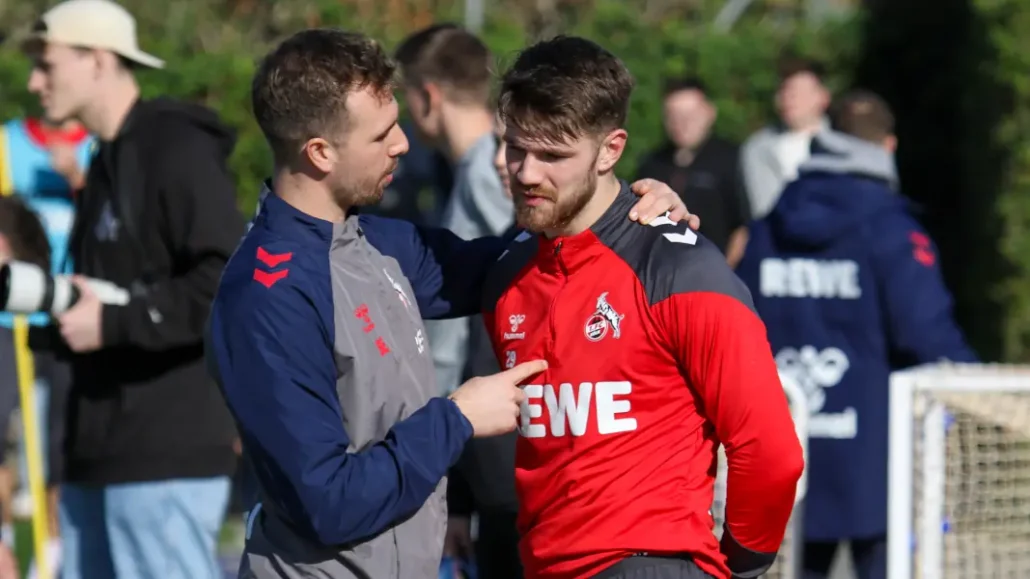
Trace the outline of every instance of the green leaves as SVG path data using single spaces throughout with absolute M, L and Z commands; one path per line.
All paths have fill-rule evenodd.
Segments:
M 597 40 L 625 60 L 639 83 L 631 106 L 629 147 L 619 171 L 625 177 L 633 176 L 637 158 L 663 140 L 660 94 L 665 78 L 689 74 L 701 76 L 710 87 L 720 110 L 717 133 L 739 140 L 771 119 L 772 96 L 776 85 L 774 62 L 784 47 L 827 58 L 846 82 L 848 67 L 835 64 L 853 59 L 858 47 L 857 28 L 847 23 L 811 28 L 798 21 L 788 26 L 770 26 L 770 14 L 784 12 L 756 1 L 728 34 L 715 33 L 709 25 L 722 5 L 721 0 L 556 0 L 546 4 L 533 0 L 484 0 L 488 14 L 482 36 L 497 56 L 499 72 L 530 39 L 543 31 L 579 34 Z M 270 171 L 270 156 L 250 112 L 249 87 L 255 64 L 275 43 L 294 31 L 311 26 L 333 26 L 363 30 L 392 48 L 408 33 L 435 20 L 460 21 L 465 0 L 299 0 L 288 2 L 265 0 L 178 0 L 172 3 L 121 0 L 138 19 L 141 47 L 168 61 L 166 70 L 139 73 L 145 96 L 163 94 L 201 102 L 216 109 L 238 132 L 238 143 L 231 161 L 237 180 L 241 207 L 249 215 L 255 203 L 260 180 Z M 36 113 L 36 99 L 27 93 L 28 62 L 10 42 L 0 49 L 0 119 Z M 0 18 L 27 26 L 50 2 L 46 0 L 13 0 L 0 6 Z M 549 4 L 546 23 L 539 8 Z

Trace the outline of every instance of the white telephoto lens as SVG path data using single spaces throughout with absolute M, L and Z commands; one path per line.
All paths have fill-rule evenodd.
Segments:
M 60 276 L 53 279 L 53 298 L 51 304 L 43 304 L 48 306 L 51 314 L 58 315 L 71 308 L 78 299 L 79 295 L 78 290 L 68 276 Z
M 48 273 L 35 265 L 23 262 L 13 261 L 6 264 L 8 270 L 6 304 L 1 304 L 3 311 L 19 314 L 29 314 L 37 312 L 45 307 L 44 301 L 47 295 Z

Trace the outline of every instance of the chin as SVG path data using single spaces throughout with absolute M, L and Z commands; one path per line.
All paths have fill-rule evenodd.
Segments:
M 368 206 L 378 204 L 382 199 L 384 195 L 384 188 L 377 188 L 376 190 L 359 198 L 355 204 L 357 206 Z
M 519 226 L 534 233 L 541 233 L 546 230 L 554 228 L 554 221 L 553 216 L 541 211 L 531 209 L 529 210 L 518 210 L 516 216 L 516 221 Z

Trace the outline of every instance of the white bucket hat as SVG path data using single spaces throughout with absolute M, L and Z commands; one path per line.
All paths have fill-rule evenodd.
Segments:
M 159 69 L 164 67 L 164 61 L 141 50 L 138 44 L 135 18 L 122 6 L 110 0 L 66 0 L 44 13 L 22 45 L 23 49 L 27 51 L 38 49 L 40 43 L 58 43 L 77 47 L 107 50 L 146 67 Z

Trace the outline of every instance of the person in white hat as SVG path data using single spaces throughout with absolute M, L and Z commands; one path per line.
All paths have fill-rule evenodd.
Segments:
M 43 14 L 21 46 L 34 65 L 27 86 L 39 97 L 46 116 L 54 122 L 77 118 L 99 141 L 80 195 L 68 255 L 76 275 L 104 280 L 131 291 L 128 304 L 105 303 L 77 276 L 82 297 L 55 321 L 72 366 L 65 448 L 66 462 L 61 491 L 62 578 L 67 579 L 134 579 L 140 577 L 211 579 L 223 575 L 215 558 L 216 539 L 227 507 L 236 460 L 233 444 L 236 435 L 230 416 L 203 364 L 203 330 L 220 274 L 244 232 L 244 221 L 236 206 L 234 182 L 226 164 L 236 138 L 210 109 L 165 98 L 142 100 L 135 74 L 139 68 L 162 68 L 165 62 L 139 48 L 135 18 L 111 0 L 66 0 Z
M 103 140 L 112 140 L 127 110 L 139 98 L 139 87 L 130 70 L 135 67 L 163 69 L 164 61 L 141 50 L 138 45 L 135 19 L 125 8 L 109 0 L 69 0 L 53 7 L 37 21 L 30 34 L 23 42 L 23 50 L 35 60 L 37 65 L 30 76 L 29 90 L 39 96 L 47 117 L 55 122 L 77 117 Z M 103 69 L 103 59 L 118 66 Z M 108 74 L 95 74 L 98 67 Z

